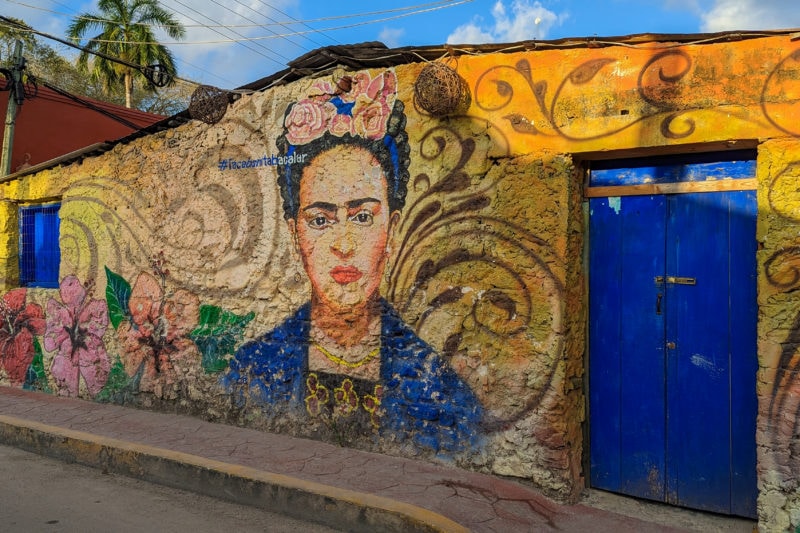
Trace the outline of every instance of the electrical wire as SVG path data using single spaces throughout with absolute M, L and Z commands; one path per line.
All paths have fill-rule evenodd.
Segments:
M 277 22 L 272 18 L 265 14 L 261 13 L 249 5 L 245 4 L 240 0 L 233 0 L 239 5 L 251 11 L 257 15 L 259 15 L 270 21 Z M 321 47 L 325 45 L 316 41 L 310 37 L 303 35 L 300 37 L 312 43 L 317 47 Z M 304 51 L 308 51 L 308 49 L 286 37 L 286 40 Z M 220 6 L 221 4 L 216 0 L 209 0 Z M 288 29 L 288 25 L 284 23 L 282 27 Z M 268 30 L 274 34 L 277 33 L 272 30 Z M 227 7 L 231 11 L 235 13 L 235 11 Z
M 4 16 L 0 15 L 0 26 L 4 26 L 19 31 L 31 33 L 49 39 L 53 40 L 65 45 L 79 50 L 134 69 L 141 72 L 151 71 L 154 69 L 150 66 L 145 66 L 130 62 L 98 51 L 90 50 L 84 47 L 66 40 L 17 23 L 17 22 Z M 201 85 L 195 81 L 175 76 L 175 80 L 197 85 Z
M 238 16 L 242 16 L 231 8 L 222 4 L 217 0 L 209 0 L 213 3 L 231 12 Z M 299 48 L 304 51 L 308 51 L 309 49 L 304 47 L 298 43 L 293 41 L 287 37 L 285 40 L 289 43 Z M 252 11 L 257 14 L 259 14 L 257 11 L 239 1 L 240 0 L 234 0 L 240 5 Z M 285 58 L 284 56 L 280 56 L 288 62 L 291 58 Z M 276 32 L 270 29 L 269 31 L 274 34 L 276 34 Z M 261 47 L 267 49 L 260 43 L 258 43 Z M 241 36 L 244 37 L 241 33 L 237 32 L 236 33 Z
M 353 14 L 324 17 L 302 20 L 295 20 L 284 22 L 276 22 L 264 24 L 258 24 L 254 23 L 234 25 L 209 25 L 200 23 L 194 24 L 181 24 L 185 28 L 204 28 L 208 29 L 217 28 L 250 28 L 272 26 L 282 26 L 300 24 L 307 26 L 310 23 L 322 22 L 352 18 L 358 18 L 419 9 L 442 4 L 450 4 L 456 0 L 439 0 L 434 2 L 429 2 L 405 7 Z M 72 13 L 59 12 L 13 0 L 5 0 L 6 2 L 16 4 L 28 8 L 60 15 L 72 16 Z M 115 22 L 113 21 L 92 17 L 87 17 L 102 22 Z M 287 16 L 285 13 L 263 2 L 259 2 Z M 68 8 L 70 7 L 55 0 L 49 0 L 52 2 Z M 450 6 L 443 5 L 436 9 L 438 9 Z M 466 3 L 463 1 L 458 1 L 457 4 Z M 471 2 L 475 0 L 465 0 Z
M 142 126 L 136 124 L 118 115 L 100 107 L 91 102 L 60 88 L 53 84 L 37 76 L 34 80 L 51 90 L 81 105 L 106 116 L 136 131 L 142 129 Z
M 276 34 L 257 37 L 248 37 L 240 39 L 233 39 L 206 41 L 161 41 L 157 42 L 137 41 L 124 41 L 114 40 L 90 39 L 95 42 L 109 42 L 127 44 L 154 45 L 186 45 L 209 44 L 223 44 L 249 42 L 280 38 L 284 39 L 288 37 L 330 31 L 334 31 L 391 21 L 410 16 L 440 10 L 475 1 L 473 0 L 457 0 L 446 5 L 419 10 L 394 16 L 371 20 L 340 26 L 281 34 Z M 213 27 L 202 26 L 213 30 Z M 195 19 L 187 17 L 196 22 L 199 22 Z M 215 32 L 222 35 L 218 30 Z M 179 2 L 179 0 L 173 0 Z
M 313 30 L 313 28 L 303 21 L 298 21 L 286 13 L 277 8 L 272 5 L 261 0 L 257 0 L 260 4 L 283 15 L 292 20 L 294 24 L 301 24 L 307 28 Z M 338 44 L 342 44 L 338 40 L 321 32 L 319 33 L 325 37 Z M 282 27 L 287 27 L 287 23 L 280 23 Z M 321 44 L 311 40 L 319 46 L 323 46 Z M 268 18 L 268 20 L 273 20 L 275 19 Z M 310 38 L 306 38 L 310 40 Z
M 284 63 L 273 58 L 247 45 L 245 37 L 242 41 L 238 40 L 227 40 L 222 42 L 229 43 L 236 42 L 245 48 L 277 64 L 282 66 Z M 172 0 L 175 2 L 197 14 L 211 20 L 211 18 L 179 0 Z M 199 23 L 199 21 L 191 16 L 174 8 L 174 6 L 171 8 L 177 13 L 189 19 Z M 220 31 L 214 28 L 209 28 L 214 32 L 226 38 L 226 35 Z M 278 57 L 287 61 L 291 59 L 282 56 L 281 54 L 269 51 Z M 129 44 L 146 44 L 150 45 L 157 44 L 167 44 L 165 43 L 145 43 L 129 42 Z M 237 30 L 228 30 L 234 33 L 243 37 Z M 96 42 L 102 42 L 102 40 L 92 39 Z M 115 41 L 119 43 L 124 41 Z

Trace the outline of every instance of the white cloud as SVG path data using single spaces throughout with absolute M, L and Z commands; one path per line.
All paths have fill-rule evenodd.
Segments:
M 493 21 L 487 25 L 482 17 L 477 17 L 470 22 L 455 29 L 447 38 L 447 44 L 478 44 L 494 42 L 512 42 L 544 38 L 552 27 L 560 24 L 566 19 L 567 15 L 559 15 L 544 8 L 539 1 L 521 0 L 513 0 L 508 8 L 502 0 L 498 0 L 494 5 L 491 13 Z
M 383 28 L 379 35 L 379 40 L 384 43 L 387 47 L 392 48 L 400 46 L 401 39 L 405 33 L 405 30 L 401 28 Z
M 287 20 L 277 9 L 287 9 L 291 2 L 284 0 L 272 1 L 272 10 L 252 2 L 238 2 L 230 6 L 217 2 L 196 2 L 192 5 L 182 0 L 161 0 L 161 6 L 170 10 L 179 21 L 187 26 L 185 41 L 193 44 L 176 44 L 169 47 L 178 61 L 179 74 L 199 82 L 229 88 L 258 79 L 266 74 L 283 68 L 284 63 L 318 46 L 301 35 L 288 38 L 271 38 L 276 34 L 284 34 L 294 30 L 273 24 L 278 20 Z M 223 29 L 220 25 L 230 25 L 231 29 Z M 171 42 L 171 38 L 163 37 L 162 41 Z M 204 24 L 211 27 L 197 27 Z M 256 28 L 255 24 L 265 24 Z
M 493 42 L 494 38 L 492 34 L 487 31 L 482 30 L 479 24 L 481 19 L 477 18 L 473 22 L 458 27 L 447 37 L 446 42 L 450 44 L 476 44 Z
M 780 0 L 715 0 L 712 8 L 701 15 L 702 21 L 701 31 L 710 32 L 733 30 L 759 30 L 795 28 L 800 27 L 800 3 L 794 1 Z

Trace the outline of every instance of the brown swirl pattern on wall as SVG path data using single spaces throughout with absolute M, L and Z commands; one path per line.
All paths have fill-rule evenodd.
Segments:
M 796 312 L 791 324 L 787 328 L 789 332 L 781 344 L 781 350 L 776 369 L 767 416 L 769 427 L 768 432 L 774 443 L 774 461 L 788 469 L 790 476 L 784 476 L 782 482 L 788 490 L 793 490 L 800 486 L 800 463 L 797 459 L 800 455 L 800 363 L 800 312 Z M 793 226 L 800 222 L 800 212 L 797 207 L 796 194 L 797 180 L 800 176 L 800 162 L 794 160 L 779 170 L 768 185 L 767 196 L 771 215 L 776 215 Z M 800 289 L 800 243 L 795 242 L 777 249 L 764 263 L 764 275 L 768 283 L 786 295 Z
M 616 57 L 596 58 L 583 62 L 570 71 L 552 92 L 547 80 L 534 79 L 529 59 L 521 59 L 513 65 L 499 65 L 486 70 L 478 77 L 474 87 L 475 103 L 479 109 L 488 112 L 508 111 L 503 117 L 515 132 L 523 135 L 558 136 L 570 141 L 588 141 L 614 136 L 644 121 L 659 120 L 659 131 L 664 140 L 672 141 L 689 138 L 697 130 L 697 123 L 689 113 L 708 109 L 708 105 L 694 91 L 694 86 L 701 83 L 693 57 L 683 49 L 676 48 L 657 52 L 641 66 L 637 75 L 636 90 L 639 102 L 630 102 L 638 111 L 622 116 L 614 116 L 611 127 L 602 131 L 594 128 L 586 130 L 570 131 L 569 126 L 574 118 L 599 117 L 594 111 L 581 108 L 584 102 L 596 102 L 596 94 L 604 89 L 605 80 L 619 61 Z M 764 117 L 773 127 L 790 136 L 800 136 L 800 130 L 795 119 L 796 113 L 786 113 L 786 105 L 800 105 L 790 96 L 797 93 L 800 82 L 800 48 L 787 55 L 764 77 L 759 100 L 753 104 L 760 105 Z M 740 115 L 734 107 L 725 111 L 725 118 Z M 518 97 L 515 91 L 526 89 L 528 93 Z M 739 116 L 745 120 L 754 119 Z
M 692 58 L 683 50 L 669 50 L 654 55 L 640 70 L 637 84 L 639 97 L 652 110 L 640 116 L 631 118 L 622 126 L 605 131 L 576 135 L 566 131 L 565 127 L 574 111 L 564 95 L 576 92 L 591 93 L 601 81 L 598 75 L 618 61 L 613 58 L 597 58 L 582 63 L 569 72 L 554 91 L 552 98 L 548 99 L 548 85 L 546 80 L 534 80 L 528 59 L 519 60 L 514 66 L 500 65 L 483 72 L 475 84 L 476 106 L 485 111 L 498 111 L 509 107 L 510 112 L 503 117 L 517 133 L 528 135 L 557 135 L 572 141 L 586 141 L 615 135 L 645 120 L 663 116 L 660 129 L 664 138 L 677 139 L 688 137 L 696 130 L 693 120 L 687 118 L 682 129 L 676 129 L 674 123 L 691 109 L 680 103 L 685 79 L 691 71 Z M 511 105 L 514 100 L 514 86 L 528 88 L 536 103 L 536 109 L 543 122 L 529 112 L 514 111 Z M 515 77 L 523 79 L 523 84 L 505 80 L 498 76 L 498 71 L 505 71 Z M 497 97 L 497 103 L 491 103 Z
M 791 475 L 783 478 L 783 485 L 791 491 L 800 486 L 800 463 L 797 459 L 800 455 L 800 384 L 800 313 L 797 313 L 789 327 L 789 334 L 781 344 L 781 351 L 772 388 L 768 414 L 768 432 L 773 438 L 775 459 L 777 463 L 789 469 Z M 765 263 L 764 268 L 767 281 L 787 294 L 800 288 L 800 245 L 793 245 L 775 252 Z
M 121 170 L 118 177 L 93 176 L 76 182 L 62 204 L 62 249 L 71 273 L 79 273 L 88 278 L 101 279 L 105 265 L 117 272 L 133 274 L 146 267 L 158 253 L 175 267 L 169 269 L 172 283 L 197 294 L 213 290 L 219 297 L 238 297 L 244 288 L 256 288 L 267 282 L 272 264 L 278 255 L 279 224 L 283 224 L 279 209 L 274 175 L 271 167 L 223 172 L 217 165 L 222 158 L 248 159 L 265 155 L 263 141 L 254 145 L 255 155 L 245 146 L 215 147 L 192 155 L 190 160 L 175 159 L 166 163 L 157 153 L 142 155 L 139 171 Z M 256 134 L 253 126 L 238 124 L 250 135 Z
M 795 137 L 800 136 L 800 126 L 797 119 L 798 113 L 797 109 L 792 113 L 779 113 L 773 109 L 775 103 L 787 101 L 787 96 L 795 95 L 794 106 L 800 106 L 800 102 L 796 96 L 800 88 L 800 47 L 780 61 L 777 65 L 769 74 L 765 80 L 761 95 L 761 103 L 763 114 L 774 127 L 787 134 Z
M 437 348 L 476 393 L 489 414 L 486 431 L 503 430 L 536 407 L 549 387 L 563 343 L 563 287 L 551 267 L 561 263 L 547 242 L 511 220 L 500 218 L 491 206 L 493 196 L 504 177 L 473 182 L 465 170 L 466 163 L 477 154 L 474 139 L 460 136 L 455 129 L 442 126 L 428 131 L 421 140 L 418 156 L 428 160 L 453 161 L 452 167 L 435 178 L 423 173 L 413 177 L 410 189 L 417 193 L 405 210 L 398 237 L 399 243 L 389 275 L 387 295 L 420 336 Z

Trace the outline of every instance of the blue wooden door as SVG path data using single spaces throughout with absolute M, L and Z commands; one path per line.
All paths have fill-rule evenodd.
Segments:
M 755 423 L 756 413 L 756 352 L 755 191 L 740 191 L 590 198 L 590 294 L 589 367 L 590 480 L 593 487 L 703 510 L 755 517 L 756 483 Z M 652 180 L 652 170 L 616 169 L 598 179 L 620 179 L 620 172 L 632 179 Z M 702 180 L 702 172 L 682 166 L 677 179 L 689 175 Z M 725 171 L 736 175 L 735 167 Z

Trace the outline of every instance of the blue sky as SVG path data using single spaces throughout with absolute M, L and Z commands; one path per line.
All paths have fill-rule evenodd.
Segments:
M 178 60 L 179 75 L 190 80 L 229 89 L 254 81 L 284 68 L 286 62 L 321 46 L 350 44 L 378 40 L 390 47 L 421 45 L 502 43 L 531 39 L 547 40 L 568 37 L 605 37 L 644 33 L 698 33 L 731 30 L 755 30 L 800 28 L 800 0 L 390 0 L 344 0 L 337 2 L 326 0 L 160 0 L 187 28 L 187 37 L 182 44 L 168 44 Z M 37 29 L 63 38 L 70 19 L 81 12 L 97 12 L 95 0 L 0 0 L 0 13 L 22 19 Z

